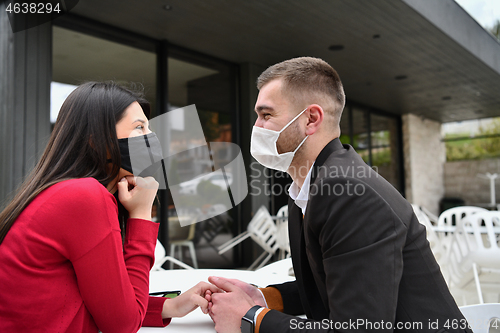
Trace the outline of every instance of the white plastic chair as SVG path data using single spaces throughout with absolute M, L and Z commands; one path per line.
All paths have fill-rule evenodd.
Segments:
M 438 263 L 443 271 L 446 264 L 446 253 L 445 249 L 442 244 L 441 240 L 438 236 L 436 232 L 434 231 L 433 226 L 428 216 L 418 205 L 412 204 L 413 209 L 416 216 L 420 223 L 426 227 L 426 233 L 428 242 L 429 240 L 430 247 Z
M 479 212 L 485 212 L 489 211 L 481 207 L 469 206 L 460 206 L 458 207 L 454 207 L 442 212 L 439 216 L 437 226 L 440 227 L 444 226 L 445 227 L 451 227 L 456 226 L 461 219 L 472 214 Z
M 151 270 L 151 272 L 164 270 L 161 266 L 167 261 L 171 261 L 169 262 L 174 263 L 185 269 L 191 270 L 194 268 L 170 256 L 166 256 L 166 251 L 164 247 L 158 239 L 156 245 L 155 250 L 155 255 L 154 253 L 155 259 L 154 264 Z
M 468 206 L 460 206 L 458 207 L 451 208 L 441 213 L 438 219 L 437 227 L 440 228 L 444 227 L 448 228 L 453 231 L 447 232 L 439 232 L 438 235 L 441 240 L 443 246 L 447 251 L 452 238 L 453 232 L 461 219 L 472 214 L 479 212 L 484 212 L 489 211 L 480 207 Z
M 427 209 L 425 207 L 421 206 L 420 205 L 420 209 L 426 214 L 430 221 L 433 225 L 437 225 L 438 223 L 438 216 L 435 215 Z
M 276 215 L 276 219 L 277 231 L 278 235 L 277 238 L 279 249 L 279 260 L 281 260 L 290 257 L 290 246 L 288 228 L 288 204 L 279 209 Z
M 489 303 L 485 304 L 480 304 L 460 307 L 460 309 L 473 331 L 475 333 L 488 333 L 489 331 L 490 325 L 497 328 L 500 327 L 500 303 Z M 495 319 L 496 323 L 492 324 Z
M 183 219 L 187 221 L 193 220 L 193 217 L 187 216 L 182 216 L 178 217 L 168 217 L 169 229 L 170 255 L 175 258 L 176 249 L 178 246 L 179 259 L 182 263 L 183 257 L 183 251 L 182 247 L 187 246 L 189 250 L 192 262 L 195 269 L 199 268 L 198 267 L 197 259 L 193 241 L 195 234 L 195 223 L 192 223 L 188 226 L 181 227 L 180 223 L 180 219 Z M 170 269 L 173 269 L 174 262 L 170 261 Z M 190 224 L 188 222 L 184 224 Z
M 288 205 L 283 205 L 278 211 L 276 215 L 276 220 L 278 223 L 283 222 L 288 220 Z
M 463 290 L 474 280 L 479 299 L 479 303 L 483 303 L 482 286 L 496 293 L 500 293 L 500 277 L 494 275 L 500 274 L 500 249 L 499 245 L 500 225 L 500 212 L 486 211 L 477 213 L 467 216 L 459 221 L 448 251 L 449 269 L 449 283 L 450 287 L 456 287 Z M 481 275 L 482 281 L 479 280 Z M 491 278 L 492 274 L 495 278 Z
M 258 269 L 265 265 L 268 262 L 279 247 L 277 240 L 277 228 L 272 218 L 267 209 L 262 205 L 257 211 L 247 227 L 247 231 L 244 232 L 218 247 L 219 254 L 222 254 L 240 243 L 250 237 L 260 246 L 265 250 L 254 262 L 249 268 L 249 270 Z

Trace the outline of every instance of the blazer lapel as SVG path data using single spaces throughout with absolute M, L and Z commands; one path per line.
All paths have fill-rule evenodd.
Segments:
M 303 216 L 300 208 L 296 205 L 292 199 L 289 199 L 289 211 L 288 222 L 290 242 L 291 254 L 296 279 L 299 285 L 299 294 L 304 311 L 308 318 L 320 320 L 328 317 L 328 314 L 325 315 L 325 311 L 321 297 L 315 283 L 313 273 L 310 267 L 307 255 L 307 251 L 305 242 Z
M 289 209 L 288 224 L 290 241 L 291 255 L 296 279 L 299 284 L 299 292 L 304 311 L 308 318 L 312 318 L 318 320 L 328 318 L 328 313 L 325 308 L 314 279 L 314 274 L 311 269 L 308 261 L 304 230 L 305 225 L 307 225 L 307 221 L 304 221 L 301 209 L 297 206 L 291 198 L 289 198 L 288 205 Z M 321 152 L 315 162 L 313 171 L 311 177 L 311 185 L 314 183 L 320 170 L 319 166 L 322 166 L 330 155 L 335 152 L 343 152 L 345 149 L 338 138 L 331 141 Z

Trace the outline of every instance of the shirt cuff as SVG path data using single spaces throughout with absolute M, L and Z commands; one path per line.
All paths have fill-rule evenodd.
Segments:
M 258 315 L 256 318 L 254 328 L 254 333 L 259 333 L 261 323 L 264 317 L 271 309 L 265 308 L 261 308 L 259 312 L 258 310 Z
M 258 309 L 254 315 L 253 322 L 254 322 L 254 326 L 256 325 L 257 319 L 258 316 L 263 309 L 264 309 L 266 308 L 262 307 Z
M 268 305 L 265 297 L 263 293 L 260 288 L 257 288 L 258 290 L 261 294 L 264 300 L 265 307 L 268 308 Z

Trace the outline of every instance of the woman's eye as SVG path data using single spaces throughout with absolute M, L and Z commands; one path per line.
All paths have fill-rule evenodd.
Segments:
M 141 130 L 145 129 L 144 128 L 144 126 L 142 125 L 138 125 L 136 128 L 136 129 Z

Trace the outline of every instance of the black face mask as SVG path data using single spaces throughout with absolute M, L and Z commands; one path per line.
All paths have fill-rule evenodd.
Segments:
M 163 158 L 161 145 L 155 133 L 151 133 L 141 136 L 118 139 L 118 141 L 121 157 L 121 168 L 128 171 L 137 176 L 144 177 L 153 176 L 161 166 L 161 162 Z

